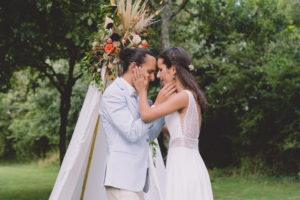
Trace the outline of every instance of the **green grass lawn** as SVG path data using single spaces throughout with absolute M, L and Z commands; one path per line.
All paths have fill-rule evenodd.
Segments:
M 58 171 L 58 167 L 53 167 L 47 168 L 43 167 L 39 167 L 35 164 L 29 164 L 25 165 L 17 164 L 11 165 L 0 165 L 0 200 L 47 200 L 49 197 L 57 175 Z
M 296 181 L 289 178 L 282 178 L 260 177 L 256 177 L 252 176 L 246 177 L 234 176 L 236 177 L 223 177 L 213 178 L 212 182 L 214 194 L 214 198 L 218 200 L 300 200 L 300 182 L 296 182 Z
M 300 182 L 290 178 L 280 178 L 248 176 L 230 176 L 224 177 L 216 176 L 212 171 L 212 182 L 215 200 L 300 200 Z M 36 164 L 13 164 L 7 165 L 0 165 L 0 200 L 47 200 L 50 194 L 58 172 L 58 167 L 40 167 Z

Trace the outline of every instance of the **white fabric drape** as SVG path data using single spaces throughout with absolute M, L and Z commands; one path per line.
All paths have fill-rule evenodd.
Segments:
M 94 86 L 90 85 L 83 104 L 81 111 L 70 142 L 51 194 L 49 200 L 79 200 L 82 192 L 82 188 L 84 177 L 86 171 L 88 159 L 91 147 L 94 131 L 99 113 L 101 98 L 102 94 Z M 106 196 L 103 183 L 106 161 L 106 146 L 105 135 L 102 130 L 101 124 L 99 124 L 94 149 L 84 195 L 84 200 L 106 200 Z M 155 150 L 157 151 L 156 162 L 156 167 L 154 167 L 152 159 L 152 150 L 149 151 L 150 175 L 150 187 L 149 192 L 145 194 L 145 200 L 163 200 L 164 195 L 165 167 L 159 147 Z

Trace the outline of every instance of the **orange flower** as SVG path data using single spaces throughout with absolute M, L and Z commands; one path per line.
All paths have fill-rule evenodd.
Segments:
M 109 78 L 111 80 L 115 80 L 117 78 L 113 75 L 110 75 Z
M 120 50 L 120 48 L 116 48 L 115 50 L 115 54 L 116 52 L 117 54 L 120 53 L 121 48 Z
M 105 48 L 105 52 L 108 53 L 112 52 L 114 49 L 114 45 L 112 44 L 106 44 Z

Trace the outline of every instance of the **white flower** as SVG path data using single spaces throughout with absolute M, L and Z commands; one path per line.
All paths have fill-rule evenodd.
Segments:
M 120 46 L 120 42 L 118 41 L 114 41 L 113 43 L 114 47 L 119 47 Z
M 190 71 L 193 71 L 194 70 L 194 66 L 190 64 L 189 66 L 188 66 Z
M 110 18 L 106 16 L 104 28 L 106 29 L 108 24 L 113 23 L 113 20 Z
M 134 35 L 132 41 L 134 44 L 139 44 L 141 41 L 141 37 L 138 35 Z
M 120 62 L 120 59 L 118 58 L 116 58 L 113 60 L 113 64 L 116 64 Z
M 98 68 L 97 71 L 98 73 L 101 72 L 101 68 Z
M 108 54 L 104 53 L 106 54 L 103 54 L 103 58 L 106 60 L 110 59 L 109 58 Z
M 92 44 L 93 48 L 94 47 L 98 44 L 97 41 L 94 41 Z

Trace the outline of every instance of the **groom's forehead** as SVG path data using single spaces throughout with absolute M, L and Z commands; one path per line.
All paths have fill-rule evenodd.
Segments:
M 147 55 L 145 59 L 145 63 L 148 70 L 153 69 L 151 70 L 156 70 L 157 62 L 155 58 L 155 57 L 148 55 Z

